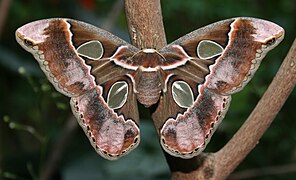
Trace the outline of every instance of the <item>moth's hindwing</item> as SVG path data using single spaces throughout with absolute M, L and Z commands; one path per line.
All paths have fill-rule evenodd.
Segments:
M 79 123 L 89 138 L 92 145 L 100 155 L 106 158 L 111 160 L 116 159 L 120 156 L 124 155 L 137 146 L 139 142 L 139 130 L 136 124 L 133 120 L 129 119 L 124 119 L 124 116 L 118 116 L 118 114 L 114 112 L 102 98 L 102 88 L 95 88 L 80 96 L 71 98 L 71 104 L 72 110 L 76 118 L 80 120 Z

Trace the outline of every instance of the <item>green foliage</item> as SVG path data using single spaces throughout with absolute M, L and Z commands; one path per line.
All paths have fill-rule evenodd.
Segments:
M 52 17 L 68 17 L 85 21 L 97 25 L 103 23 L 115 1 L 104 0 L 90 1 L 94 6 L 86 6 L 87 1 L 53 0 L 42 1 L 36 0 L 26 0 L 24 1 L 12 1 L 6 21 L 0 39 L 0 92 L 1 96 L 0 125 L 0 179 L 38 179 L 41 169 L 48 160 L 48 156 L 53 146 L 59 139 L 71 111 L 68 103 L 69 99 L 59 94 L 47 80 L 41 71 L 37 63 L 31 55 L 23 50 L 15 41 L 14 32 L 20 26 L 33 20 Z M 279 47 L 268 54 L 252 81 L 243 91 L 233 96 L 233 100 L 228 113 L 222 124 L 218 129 L 205 151 L 212 152 L 219 150 L 235 133 L 250 113 L 268 86 L 289 49 L 296 34 L 296 4 L 294 0 L 266 0 L 254 1 L 244 0 L 240 1 L 188 0 L 177 1 L 167 0 L 161 0 L 164 21 L 168 42 L 172 41 L 186 33 L 213 22 L 227 18 L 241 16 L 257 17 L 273 21 L 282 26 L 286 31 L 286 37 Z M 156 135 L 150 120 L 143 119 L 141 126 L 141 145 L 127 156 L 115 162 L 107 161 L 96 155 L 84 134 L 80 128 L 73 133 L 68 143 L 61 163 L 57 165 L 56 179 L 117 179 L 124 177 L 131 179 L 168 179 L 169 172 Z M 296 120 L 295 109 L 296 95 L 295 89 L 274 122 L 265 134 L 258 145 L 236 171 L 252 168 L 258 168 L 296 163 Z M 114 29 L 114 33 L 127 40 L 126 23 L 122 12 Z M 288 174 L 276 176 L 268 176 L 261 179 L 296 179 L 296 172 Z

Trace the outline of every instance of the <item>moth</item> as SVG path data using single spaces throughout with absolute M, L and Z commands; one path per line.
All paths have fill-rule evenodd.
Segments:
M 139 144 L 140 140 L 139 117 L 137 102 L 149 107 L 153 105 L 157 107 L 153 117 L 162 122 L 162 126 L 159 130 L 160 143 L 164 150 L 171 155 L 187 159 L 198 155 L 206 146 L 215 130 L 225 115 L 231 100 L 231 95 L 241 90 L 251 79 L 267 52 L 277 46 L 284 37 L 284 29 L 269 21 L 254 18 L 240 17 L 217 22 L 196 30 L 182 37 L 161 49 L 139 49 L 106 31 L 86 23 L 71 19 L 59 18 L 41 20 L 29 23 L 16 30 L 16 40 L 23 48 L 33 54 L 48 79 L 59 92 L 71 98 L 70 103 L 73 112 L 97 153 L 106 159 L 113 160 L 127 154 Z

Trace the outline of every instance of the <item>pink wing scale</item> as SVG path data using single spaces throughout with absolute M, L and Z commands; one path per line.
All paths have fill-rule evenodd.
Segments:
M 138 145 L 139 141 L 139 129 L 135 122 L 129 119 L 125 120 L 122 116 L 118 116 L 113 110 L 109 109 L 107 105 L 102 98 L 101 93 L 101 88 L 94 88 L 94 89 L 80 96 L 71 98 L 71 104 L 72 110 L 75 115 L 79 121 L 79 123 L 84 130 L 86 134 L 89 138 L 93 146 L 99 154 L 108 159 L 116 159 L 120 156 L 127 153 Z

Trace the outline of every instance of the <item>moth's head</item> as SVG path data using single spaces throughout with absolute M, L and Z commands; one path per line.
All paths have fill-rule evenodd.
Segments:
M 45 41 L 47 37 L 48 36 L 44 34 L 45 29 L 47 28 L 49 24 L 47 20 L 38 20 L 40 21 L 35 21 L 27 24 L 17 29 L 15 34 L 17 42 L 25 49 L 28 51 L 32 51 L 33 47 Z
M 266 47 L 266 48 L 271 49 L 278 45 L 283 39 L 284 37 L 284 29 L 278 25 L 272 22 L 264 20 L 258 19 L 254 20 L 256 21 L 252 21 L 252 24 L 255 29 L 256 34 L 253 34 L 254 40 L 262 43 L 267 46 Z

